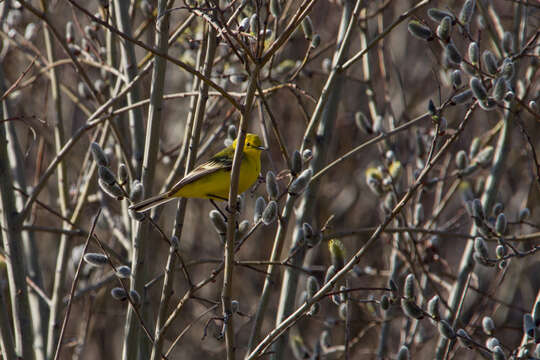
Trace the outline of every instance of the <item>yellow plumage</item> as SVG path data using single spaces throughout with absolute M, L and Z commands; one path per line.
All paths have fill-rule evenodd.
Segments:
M 232 145 L 219 152 L 206 162 L 197 167 L 178 182 L 169 190 L 161 194 L 150 198 L 131 206 L 130 209 L 138 212 L 142 212 L 179 197 L 190 198 L 205 198 L 217 200 L 227 200 L 230 186 L 230 178 L 234 153 L 236 146 L 236 139 Z M 261 150 L 263 150 L 262 144 L 260 138 L 254 134 L 247 134 L 243 150 L 238 189 L 238 194 L 246 191 L 257 179 L 261 169 L 260 158 Z

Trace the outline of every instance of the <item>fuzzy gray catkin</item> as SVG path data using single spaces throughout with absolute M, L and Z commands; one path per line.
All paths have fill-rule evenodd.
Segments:
M 408 29 L 411 34 L 416 37 L 425 40 L 430 40 L 433 38 L 433 34 L 430 28 L 415 20 L 408 22 Z
M 24 38 L 28 41 L 32 41 L 35 37 L 37 33 L 37 27 L 35 23 L 31 22 L 26 25 L 26 26 L 24 34 Z
M 446 42 L 450 39 L 450 35 L 452 27 L 452 20 L 451 18 L 447 16 L 447 17 L 443 18 L 439 25 L 438 26 L 436 32 L 437 32 L 437 36 L 442 40 Z
M 266 175 L 266 189 L 268 194 L 271 199 L 276 199 L 279 193 L 279 187 L 277 182 L 276 177 L 273 171 L 268 171 Z
M 111 197 L 116 199 L 118 200 L 122 200 L 123 198 L 123 192 L 119 185 L 115 183 L 111 184 L 108 183 L 101 178 L 98 179 L 98 184 L 103 192 L 104 192 Z
M 109 185 L 112 185 L 116 183 L 116 178 L 114 174 L 108 167 L 99 165 L 98 170 L 98 174 L 99 178 Z
M 234 314 L 238 312 L 239 310 L 239 305 L 240 307 L 239 301 L 235 300 L 232 300 L 231 303 L 231 313 Z
M 139 306 L 141 303 L 141 297 L 139 293 L 135 290 L 130 290 L 129 292 L 129 296 L 134 306 Z
M 87 37 L 92 40 L 98 40 L 97 32 L 91 27 L 93 26 L 86 25 L 84 28 L 84 32 Z
M 317 280 L 314 276 L 309 276 L 306 281 L 306 289 L 308 296 L 309 299 L 311 299 L 319 289 L 319 284 Z
M 495 326 L 494 322 L 492 318 L 488 316 L 484 316 L 482 320 L 482 328 L 485 334 L 488 335 L 492 335 L 495 328 Z
M 504 78 L 511 81 L 514 76 L 515 72 L 514 62 L 510 59 L 509 58 L 505 58 L 502 65 L 501 72 Z
M 473 90 L 466 90 L 460 93 L 459 93 L 452 97 L 452 102 L 456 104 L 461 104 L 466 102 L 471 99 L 473 94 L 472 91 Z
M 421 308 L 416 305 L 416 303 L 410 300 L 406 299 L 401 299 L 401 306 L 404 313 L 410 318 L 419 320 L 423 318 L 424 314 Z
M 304 35 L 306 39 L 311 40 L 313 35 L 313 25 L 310 17 L 308 16 L 306 16 L 302 22 L 301 25 Z
M 496 256 L 499 259 L 501 259 L 506 255 L 507 251 L 506 247 L 503 245 L 497 245 L 496 250 L 495 248 Z
M 302 152 L 301 156 L 301 159 L 304 161 L 309 161 L 312 157 L 312 153 L 311 149 L 306 149 Z
M 237 138 L 237 129 L 235 125 L 233 124 L 232 124 L 227 127 L 227 138 L 233 140 Z
M 122 265 L 116 268 L 116 275 L 120 278 L 129 278 L 131 275 L 131 269 L 130 267 L 125 265 Z
M 419 226 L 424 220 L 425 215 L 424 210 L 422 203 L 417 203 L 415 205 L 413 217 L 413 222 L 415 226 Z
M 310 47 L 313 49 L 315 49 L 320 45 L 321 41 L 321 36 L 319 34 L 315 34 L 312 39 L 311 44 L 310 42 Z
M 460 12 L 459 17 L 459 21 L 465 25 L 468 25 L 473 17 L 475 5 L 475 1 L 473 0 L 466 0 Z
M 339 306 L 338 313 L 341 320 L 346 321 L 348 316 L 348 308 L 347 303 L 341 303 Z
M 493 156 L 494 152 L 494 150 L 493 146 L 487 146 L 484 148 L 476 155 L 475 160 L 478 163 L 483 166 L 487 166 L 491 160 Z
M 476 77 L 471 77 L 469 84 L 472 91 L 475 97 L 479 100 L 486 100 L 487 98 L 487 92 L 480 79 Z
M 98 253 L 88 253 L 86 254 L 85 254 L 83 258 L 84 258 L 85 262 L 91 265 L 96 267 L 100 267 L 105 265 L 109 262 L 106 256 L 102 254 Z
M 462 170 L 466 168 L 468 164 L 467 156 L 465 151 L 464 150 L 460 150 L 456 155 L 456 160 L 455 158 L 456 166 L 459 170 Z
M 539 112 L 539 108 L 537 102 L 533 100 L 531 100 L 528 105 L 529 105 L 529 107 L 534 113 L 538 113 Z
M 246 17 L 242 19 L 239 24 L 238 31 L 243 32 L 249 32 L 250 24 L 250 18 L 248 17 Z
M 518 220 L 521 222 L 525 221 L 530 215 L 530 210 L 527 208 L 525 208 L 520 210 L 518 216 Z
M 438 329 L 441 335 L 449 339 L 453 340 L 456 336 L 455 332 L 453 328 L 446 320 L 442 319 L 443 320 L 440 320 L 438 325 Z
M 493 86 L 492 94 L 493 98 L 497 101 L 502 101 L 506 92 L 506 80 L 502 77 L 500 77 L 495 80 L 495 82 Z
M 428 312 L 430 315 L 434 324 L 435 323 L 442 317 L 440 317 L 439 306 L 439 296 L 435 295 L 428 302 L 427 306 Z
M 427 12 L 428 15 L 433 21 L 440 22 L 446 17 L 448 17 L 452 19 L 452 21 L 456 20 L 452 13 L 449 12 L 445 10 L 437 8 L 429 8 Z
M 454 88 L 458 88 L 462 85 L 462 81 L 461 70 L 457 69 L 458 70 L 453 70 L 450 75 L 450 77 L 452 84 Z
M 270 12 L 274 18 L 278 19 L 280 15 L 281 11 L 279 0 L 270 0 Z
M 251 32 L 257 34 L 259 31 L 259 20 L 257 14 L 253 14 L 250 18 L 249 23 Z
M 254 222 L 257 223 L 262 218 L 262 214 L 264 210 L 266 207 L 266 203 L 265 199 L 261 196 L 259 196 L 256 200 L 255 204 L 254 215 Z
M 325 274 L 325 276 L 324 283 L 326 284 L 337 272 L 337 270 L 335 266 L 333 265 L 331 265 L 327 270 Z
M 128 295 L 124 289 L 119 287 L 114 287 L 116 288 L 112 288 L 110 292 L 111 296 L 116 300 L 122 301 L 126 300 Z
M 504 101 L 509 103 L 513 101 L 514 100 L 515 94 L 512 90 L 508 90 L 510 91 L 507 91 L 504 97 Z
M 291 158 L 291 172 L 293 176 L 297 175 L 298 174 L 302 171 L 302 156 L 298 150 L 295 150 L 292 155 Z
M 456 334 L 461 345 L 462 345 L 470 349 L 472 349 L 474 345 L 472 338 L 470 336 L 464 329 L 461 328 L 457 330 Z
M 98 79 L 94 82 L 94 86 L 97 92 L 103 94 L 106 88 L 106 85 L 104 81 L 100 79 Z
M 98 143 L 94 142 L 92 142 L 90 146 L 92 156 L 94 160 L 99 166 L 103 166 L 107 167 L 109 164 L 108 159 L 107 157 Z
M 484 258 L 488 258 L 489 257 L 488 250 L 487 246 L 485 242 L 481 237 L 476 237 L 478 238 L 475 238 L 474 246 L 475 250 L 478 254 Z
M 469 150 L 469 155 L 472 159 L 473 158 L 477 155 L 479 150 L 480 150 L 481 143 L 480 138 L 476 137 L 471 141 L 471 144 Z
M 121 184 L 125 184 L 128 180 L 128 171 L 127 166 L 123 163 L 121 163 L 118 168 L 118 177 L 119 181 Z
M 240 239 L 241 239 L 248 233 L 250 225 L 248 220 L 243 220 L 238 226 L 238 228 L 236 234 L 237 238 Z
M 477 43 L 475 42 L 471 42 L 469 45 L 468 50 L 469 60 L 471 63 L 471 64 L 475 65 L 478 63 L 479 59 L 479 48 Z
M 265 225 L 269 225 L 273 223 L 276 220 L 278 212 L 278 207 L 277 202 L 273 200 L 268 203 L 262 214 L 262 220 Z
M 503 48 L 505 52 L 509 55 L 514 53 L 515 51 L 515 46 L 514 37 L 512 33 L 508 31 L 506 31 L 503 36 L 502 43 Z
M 488 73 L 492 75 L 494 75 L 498 72 L 497 60 L 494 54 L 489 50 L 485 50 L 482 55 L 483 62 L 485 66 Z
M 492 359 L 495 360 L 506 360 L 506 356 L 504 353 L 504 352 L 500 346 L 496 346 L 493 350 Z
M 74 42 L 74 25 L 72 21 L 68 21 L 66 24 L 65 35 L 66 33 L 66 41 L 69 45 L 70 44 Z
M 313 173 L 312 169 L 306 169 L 293 181 L 289 187 L 289 194 L 294 195 L 300 195 L 305 189 L 311 179 Z
M 330 333 L 328 330 L 324 330 L 321 334 L 319 340 L 319 341 L 322 346 L 327 348 L 331 346 L 332 342 L 331 341 Z
M 223 217 L 218 210 L 211 210 L 209 213 L 209 217 L 215 229 L 219 235 L 223 235 L 227 233 L 227 225 L 224 218 Z
M 496 219 L 495 226 L 495 231 L 500 234 L 503 235 L 506 233 L 507 227 L 507 219 L 505 214 L 503 213 L 499 213 Z
M 462 59 L 461 55 L 455 45 L 451 42 L 449 42 L 446 46 L 446 48 L 445 48 L 449 58 L 452 62 L 456 64 L 460 64 L 462 60 Z
M 415 299 L 415 278 L 413 274 L 408 274 L 405 280 L 403 293 L 404 291 L 404 296 L 409 299 Z
M 319 232 L 315 232 L 311 226 L 311 225 L 307 223 L 303 223 L 302 225 L 302 229 L 304 234 L 304 239 L 306 243 L 306 245 L 310 248 L 312 248 L 318 245 L 322 239 L 322 234 Z
M 396 360 L 409 360 L 410 358 L 410 353 L 408 348 L 406 345 L 402 345 L 398 352 L 397 357 L 396 355 Z
M 477 74 L 477 71 L 475 67 L 466 62 L 461 62 L 460 64 L 460 68 L 467 74 L 471 76 L 473 76 Z
M 77 88 L 78 94 L 81 98 L 85 99 L 89 99 L 91 96 L 91 92 L 87 84 L 83 82 L 79 82 Z M 86 48 L 87 47 L 83 46 L 82 47 L 86 50 Z M 86 41 L 87 40 L 83 39 L 83 45 L 85 40 Z
M 486 340 L 486 346 L 489 350 L 493 351 L 495 347 L 500 345 L 500 343 L 498 339 L 494 337 L 491 337 Z
M 313 234 L 313 229 L 309 223 L 303 223 L 302 226 L 302 228 L 304 236 L 305 239 L 309 239 L 309 238 L 313 237 L 314 233 Z
M 364 133 L 369 135 L 373 133 L 373 131 L 371 123 L 367 117 L 363 112 L 359 111 L 355 113 L 355 123 L 359 130 L 360 129 Z

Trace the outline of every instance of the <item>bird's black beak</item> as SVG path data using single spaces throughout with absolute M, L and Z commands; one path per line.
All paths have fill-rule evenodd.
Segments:
M 258 146 L 254 148 L 261 150 L 263 151 L 268 149 L 267 148 L 263 146 Z

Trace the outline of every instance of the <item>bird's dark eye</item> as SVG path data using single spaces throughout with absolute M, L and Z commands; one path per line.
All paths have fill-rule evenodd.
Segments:
M 247 143 L 247 146 L 251 146 L 251 144 L 249 143 Z

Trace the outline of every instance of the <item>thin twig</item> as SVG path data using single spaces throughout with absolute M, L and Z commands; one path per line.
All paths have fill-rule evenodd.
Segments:
M 21 74 L 11 86 L 4 92 L 0 98 L 0 102 L 4 100 L 7 96 L 17 88 L 22 80 L 31 69 L 35 63 L 36 59 L 35 57 L 32 61 Z
M 67 304 L 66 311 L 62 324 L 54 358 L 54 360 L 59 360 L 60 351 L 62 346 L 63 339 L 67 325 L 75 292 L 78 282 L 80 273 L 84 260 L 84 256 L 87 250 L 98 220 L 101 213 L 101 209 L 100 208 L 94 217 L 84 245 L 83 251 L 79 260 L 75 274 L 70 291 L 69 300 Z

